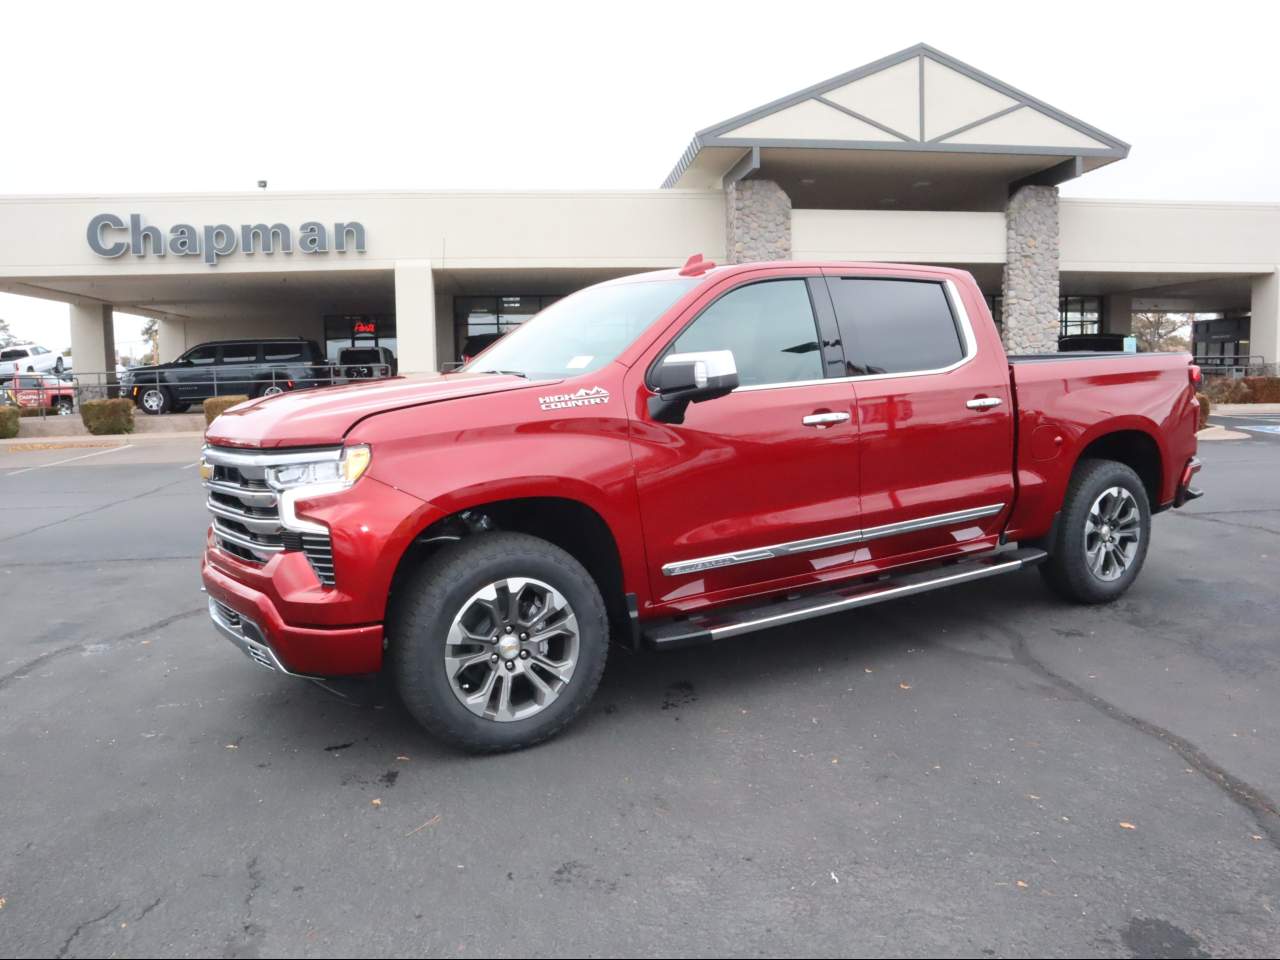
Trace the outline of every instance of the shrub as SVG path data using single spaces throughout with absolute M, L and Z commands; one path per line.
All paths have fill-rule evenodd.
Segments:
M 1211 403 L 1210 399 L 1205 393 L 1197 392 L 1196 396 L 1199 403 L 1199 409 L 1198 416 L 1199 418 L 1198 429 L 1203 429 L 1207 426 L 1211 410 Z
M 95 435 L 132 433 L 134 425 L 133 416 L 134 406 L 131 400 L 122 398 L 112 399 L 92 400 L 83 402 L 80 409 L 82 420 L 89 433 Z
M 1213 376 L 1205 378 L 1204 387 L 1204 392 L 1213 403 L 1245 403 L 1252 402 L 1252 395 L 1249 385 L 1244 379 L 1228 377 Z
M 1243 382 L 1247 385 L 1251 396 L 1250 402 L 1263 403 L 1280 403 L 1280 377 L 1246 377 Z
M 247 401 L 249 397 L 245 395 L 233 395 L 210 398 L 203 401 L 203 407 L 207 425 L 212 424 L 213 420 L 230 407 Z
M 4 405 L 0 407 L 0 439 L 8 439 L 18 436 L 20 416 L 18 408 L 12 406 Z

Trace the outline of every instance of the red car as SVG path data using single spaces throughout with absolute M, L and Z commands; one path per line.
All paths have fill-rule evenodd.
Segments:
M 20 373 L 5 384 L 8 399 L 19 408 L 43 408 L 52 410 L 59 415 L 71 416 L 75 411 L 76 385 L 74 381 L 63 380 L 56 376 L 34 373 Z
M 561 300 L 498 342 L 459 374 L 434 379 L 397 379 L 254 401 L 218 418 L 208 429 L 203 468 L 213 517 L 202 566 L 213 623 L 260 665 L 313 679 L 391 670 L 405 705 L 430 732 L 471 751 L 512 749 L 543 740 L 565 727 L 593 696 L 611 641 L 662 649 L 726 638 L 1038 565 L 1050 587 L 1073 602 L 1104 603 L 1124 593 L 1139 573 L 1152 537 L 1151 515 L 1196 497 L 1197 369 L 1185 354 L 1007 356 L 978 286 L 965 271 L 885 264 L 759 263 L 720 268 L 694 257 L 686 267 L 609 281 Z

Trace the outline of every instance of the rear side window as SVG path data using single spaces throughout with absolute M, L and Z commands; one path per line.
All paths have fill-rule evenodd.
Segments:
M 0 360 L 11 360 L 20 359 L 28 356 L 26 349 L 13 349 L 0 352 Z
M 264 345 L 264 359 L 268 362 L 279 362 L 303 360 L 307 352 L 303 343 L 299 342 L 292 343 L 272 343 Z
M 681 353 L 729 349 L 733 352 L 741 385 L 747 386 L 823 379 L 823 367 L 816 323 L 805 280 L 796 278 L 758 282 L 732 290 L 710 305 L 675 341 L 670 352 Z
M 229 344 L 222 347 L 221 364 L 237 364 L 252 363 L 258 361 L 258 348 L 256 344 Z
M 932 281 L 854 278 L 832 278 L 828 281 L 845 349 L 849 375 L 886 374 L 934 370 L 948 366 L 962 359 L 964 352 L 959 330 L 943 285 Z

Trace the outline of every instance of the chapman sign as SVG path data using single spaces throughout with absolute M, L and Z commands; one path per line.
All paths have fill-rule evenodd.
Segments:
M 123 217 L 104 212 L 90 219 L 86 234 L 88 245 L 96 255 L 106 258 L 118 258 L 127 254 L 137 257 L 151 256 L 201 257 L 209 266 L 216 266 L 219 258 L 239 251 L 247 255 L 279 253 L 289 255 L 296 249 L 303 254 L 345 253 L 349 251 L 364 254 L 366 247 L 366 231 L 362 224 L 354 221 L 333 223 L 331 228 L 325 223 L 310 221 L 303 223 L 296 233 L 285 223 L 244 224 L 237 228 L 227 224 L 196 226 L 180 223 L 171 227 L 166 236 L 157 225 L 144 225 L 140 214 L 129 214 L 127 225 Z

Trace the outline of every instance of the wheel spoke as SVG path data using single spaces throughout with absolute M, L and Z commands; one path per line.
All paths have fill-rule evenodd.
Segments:
M 472 713 L 496 722 L 521 721 L 538 713 L 557 699 L 574 675 L 580 644 L 578 619 L 565 597 L 549 584 L 530 577 L 507 577 L 485 585 L 466 601 L 454 618 L 444 645 L 444 666 L 453 695 Z M 549 639 L 554 641 L 549 654 L 540 652 Z M 515 634 L 527 634 L 517 645 Z

